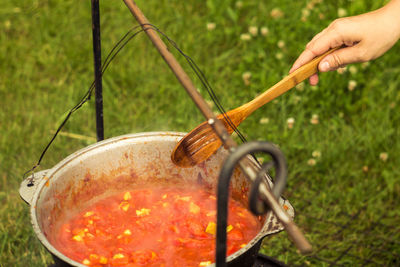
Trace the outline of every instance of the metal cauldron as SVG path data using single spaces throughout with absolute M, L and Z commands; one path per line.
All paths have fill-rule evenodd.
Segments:
M 35 174 L 34 186 L 28 187 L 28 179 L 22 182 L 20 189 L 20 195 L 30 206 L 30 213 L 33 229 L 39 240 L 54 257 L 57 265 L 66 266 L 85 266 L 67 257 L 57 250 L 55 245 L 57 228 L 63 219 L 104 197 L 148 182 L 173 183 L 205 183 L 215 189 L 217 185 L 217 180 L 222 163 L 227 155 L 227 150 L 221 149 L 203 164 L 190 168 L 180 168 L 175 166 L 170 159 L 171 152 L 176 144 L 185 134 L 173 132 L 151 132 L 147 133 L 132 134 L 116 137 L 102 141 L 82 149 L 69 156 L 50 169 Z M 269 213 L 263 216 L 263 227 L 254 239 L 243 248 L 228 257 L 227 261 L 229 266 L 251 266 L 254 262 L 263 238 L 268 235 L 281 231 L 283 228 L 273 213 Z M 249 188 L 248 180 L 237 170 L 232 178 L 232 197 L 243 196 L 243 188 Z M 293 218 L 293 208 L 288 201 L 281 198 L 280 203 L 285 205 L 289 208 L 288 212 Z

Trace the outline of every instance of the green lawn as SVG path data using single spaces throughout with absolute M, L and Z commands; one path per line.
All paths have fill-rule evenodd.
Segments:
M 267 140 L 278 144 L 287 157 L 289 168 L 288 186 L 285 195 L 296 209 L 295 221 L 303 229 L 315 248 L 315 253 L 307 258 L 298 254 L 284 232 L 265 239 L 262 252 L 291 265 L 306 266 L 400 266 L 400 248 L 400 168 L 400 48 L 398 44 L 384 56 L 368 64 L 354 64 L 342 72 L 322 73 L 318 87 L 310 87 L 306 82 L 255 112 L 239 128 L 249 140 Z M 19 0 L 1 2 L 0 14 L 0 266 L 42 266 L 52 262 L 51 257 L 37 240 L 31 228 L 27 205 L 19 198 L 18 189 L 23 173 L 34 165 L 68 110 L 74 106 L 86 92 L 93 79 L 90 1 Z M 355 15 L 380 7 L 385 1 L 354 0 L 350 1 L 281 0 L 261 1 L 196 0 L 144 1 L 136 1 L 150 21 L 157 26 L 179 45 L 202 69 L 226 110 L 236 107 L 250 100 L 281 79 L 309 40 L 341 14 Z M 105 133 L 106 138 L 129 133 L 149 131 L 189 131 L 202 121 L 202 117 L 145 35 L 140 33 L 123 49 L 107 70 L 103 81 Z M 104 57 L 124 34 L 136 23 L 122 1 L 101 1 L 102 49 Z M 59 135 L 43 160 L 41 169 L 49 168 L 73 152 L 90 144 L 90 140 Z M 63 129 L 65 133 L 95 137 L 94 103 L 92 99 L 75 113 Z M 198 80 L 194 81 L 205 98 L 210 99 Z M 189 74 L 193 74 L 182 58 L 174 52 Z M 251 73 L 250 83 L 244 83 L 243 73 Z M 293 127 L 288 127 L 288 118 L 294 118 Z

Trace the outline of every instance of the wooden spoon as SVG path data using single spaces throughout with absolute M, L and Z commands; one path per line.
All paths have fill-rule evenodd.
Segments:
M 181 167 L 189 167 L 202 162 L 208 158 L 218 150 L 222 143 L 211 127 L 207 122 L 204 122 L 183 137 L 174 149 L 171 156 L 172 161 L 177 165 Z M 229 117 L 235 128 L 251 114 L 259 108 L 292 88 L 299 83 L 308 78 L 317 72 L 319 62 L 327 55 L 339 48 L 334 48 L 297 69 L 286 77 L 253 100 L 241 106 L 226 113 L 225 117 Z M 234 131 L 222 113 L 217 118 L 222 121 L 230 134 Z

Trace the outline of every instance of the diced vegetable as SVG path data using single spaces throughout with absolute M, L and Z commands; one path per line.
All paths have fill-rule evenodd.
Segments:
M 211 234 L 211 235 L 215 235 L 216 233 L 216 224 L 213 222 L 209 222 L 206 228 L 205 232 Z
M 124 200 L 127 201 L 131 199 L 132 197 L 129 191 L 125 193 L 123 197 Z
M 127 212 L 130 206 L 130 204 L 128 202 L 124 201 L 120 203 L 119 208 L 126 212 L 126 210 Z
M 87 212 L 82 216 L 84 217 L 88 217 L 93 215 L 95 213 L 93 211 L 89 211 Z
M 72 237 L 72 239 L 78 242 L 82 242 L 83 240 L 82 236 L 78 235 L 76 235 Z
M 190 202 L 189 207 L 189 211 L 192 213 L 196 214 L 200 212 L 200 207 L 194 203 L 192 202 Z
M 136 215 L 139 216 L 144 216 L 149 215 L 151 210 L 149 209 L 143 208 L 139 210 L 136 210 Z

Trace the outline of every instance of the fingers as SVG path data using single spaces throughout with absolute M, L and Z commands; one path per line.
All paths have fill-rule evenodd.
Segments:
M 323 59 L 321 61 L 319 65 L 319 71 L 321 72 L 325 72 L 335 70 L 348 64 L 363 61 L 361 56 L 359 56 L 360 54 L 360 46 L 362 45 L 354 45 L 356 46 L 346 47 L 338 50 L 329 55 L 328 55 Z
M 304 50 L 292 66 L 292 67 L 289 72 L 290 73 L 291 73 L 297 69 L 301 66 L 310 61 L 315 57 L 318 56 L 312 52 L 314 51 L 307 49 L 305 50 Z
M 358 43 L 361 39 L 356 32 L 353 21 L 350 19 L 338 19 L 333 22 L 325 29 L 316 35 L 314 37 L 307 45 L 305 50 L 299 56 L 288 73 L 291 73 L 314 58 L 326 52 L 330 49 L 344 45 L 349 46 L 343 49 L 340 49 L 329 55 L 322 60 L 319 65 L 319 71 L 324 72 L 334 70 L 344 65 L 354 62 L 357 57 L 351 52 L 354 52 L 353 45 Z M 318 82 L 318 75 L 312 75 L 309 80 L 311 85 L 316 85 Z
M 313 74 L 309 79 L 310 84 L 314 86 L 315 85 L 317 85 L 319 80 L 318 75 L 319 74 Z

